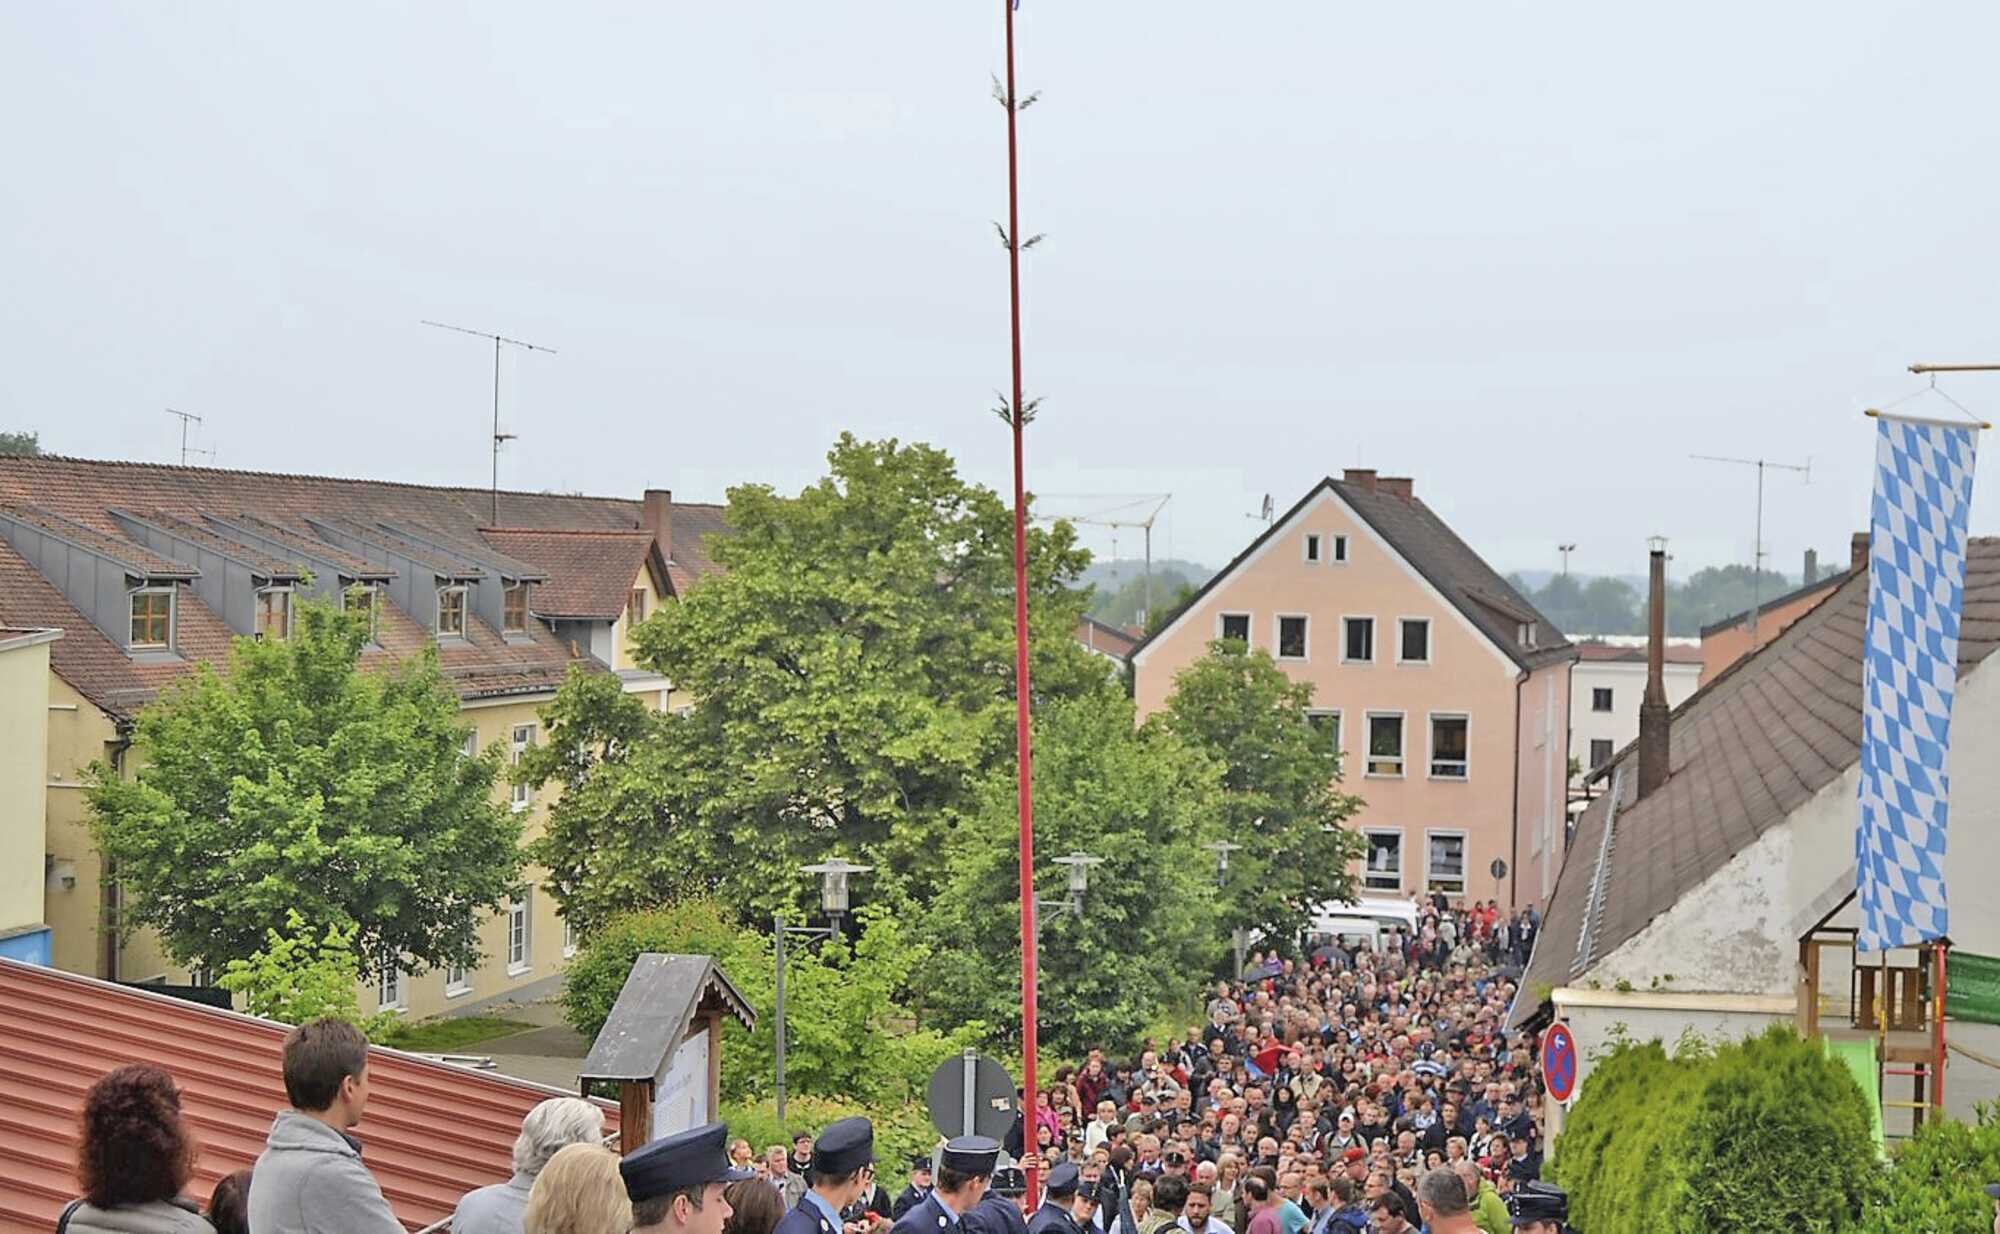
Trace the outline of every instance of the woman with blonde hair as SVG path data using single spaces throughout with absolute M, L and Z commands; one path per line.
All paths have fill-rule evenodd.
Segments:
M 596 1144 L 577 1143 L 562 1148 L 551 1158 L 534 1181 L 523 1217 L 524 1234 L 628 1234 L 633 1224 L 632 1208 L 619 1168 L 619 1155 Z

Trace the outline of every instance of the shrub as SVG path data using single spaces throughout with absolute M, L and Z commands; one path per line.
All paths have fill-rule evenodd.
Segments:
M 1989 1228 L 1992 1206 L 1981 1185 L 2000 1178 L 2000 1124 L 1992 1107 L 1981 1106 L 1975 1126 L 1941 1118 L 1927 1122 L 1914 1137 L 1897 1148 L 1878 1195 L 1859 1229 L 1860 1234 L 1943 1234 L 1948 1231 L 1977 1231 Z
M 1784 1026 L 1775 1026 L 1761 1036 L 1709 1050 L 1692 1049 L 1670 1058 L 1658 1042 L 1618 1045 L 1595 1067 L 1565 1126 L 1551 1168 L 1551 1178 L 1571 1191 L 1574 1222 L 1595 1234 L 1701 1234 L 1721 1228 L 1745 1233 L 1856 1230 L 1879 1173 L 1866 1100 L 1844 1068 Z
M 863 1114 L 873 1122 L 878 1176 L 891 1195 L 900 1190 L 903 1167 L 912 1155 L 930 1150 L 939 1138 L 922 1106 L 913 1102 L 896 1105 L 863 1104 L 843 1097 L 787 1096 L 787 1118 L 782 1124 L 777 1120 L 774 1099 L 746 1102 L 723 1102 L 720 1118 L 729 1125 L 731 1137 L 742 1136 L 759 1155 L 770 1145 L 783 1144 L 789 1149 L 792 1135 L 802 1132 L 815 1135 L 838 1118 Z
M 245 959 L 230 960 L 217 986 L 241 997 L 247 1013 L 295 1025 L 329 1017 L 343 1019 L 358 1026 L 372 1041 L 382 1042 L 396 1031 L 400 1021 L 396 1012 L 384 1012 L 365 1018 L 358 1009 L 359 965 L 353 947 L 357 926 L 328 927 L 324 932 L 310 927 L 296 910 L 288 910 L 288 935 L 273 929 L 266 933 L 266 946 Z

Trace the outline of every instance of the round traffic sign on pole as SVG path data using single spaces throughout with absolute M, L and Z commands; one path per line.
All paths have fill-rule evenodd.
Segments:
M 1543 1079 L 1549 1096 L 1559 1102 L 1567 1102 L 1574 1093 L 1578 1078 L 1578 1062 L 1576 1044 L 1570 1030 L 1563 1023 L 1554 1023 L 1544 1034 L 1540 1051 Z
M 1016 1112 L 1015 1083 L 999 1062 L 967 1049 L 961 1056 L 948 1059 L 935 1070 L 927 1089 L 927 1106 L 934 1126 L 940 1134 L 949 1137 L 976 1134 L 1002 1141 L 1012 1127 Z

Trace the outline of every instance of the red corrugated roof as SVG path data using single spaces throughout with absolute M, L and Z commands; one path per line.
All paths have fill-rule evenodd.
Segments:
M 286 1026 L 62 972 L 0 959 L 0 1163 L 0 1231 L 48 1231 L 73 1195 L 77 1118 L 86 1089 L 104 1072 L 128 1062 L 151 1062 L 169 1071 L 183 1091 L 183 1110 L 202 1148 L 190 1196 L 203 1202 L 219 1177 L 254 1163 L 276 1111 L 285 1107 L 280 1057 Z M 527 1111 L 560 1091 L 377 1048 L 370 1061 L 371 1098 L 365 1121 L 353 1131 L 364 1146 L 364 1159 L 406 1227 L 417 1229 L 448 1217 L 465 1191 L 510 1177 L 511 1147 Z M 607 1131 L 616 1130 L 617 1111 L 606 1106 Z

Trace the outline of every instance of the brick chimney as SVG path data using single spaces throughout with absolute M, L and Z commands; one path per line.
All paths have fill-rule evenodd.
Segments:
M 1378 479 L 1379 490 L 1407 501 L 1413 500 L 1413 479 L 1409 477 L 1395 477 L 1383 476 Z
M 672 499 L 670 490 L 658 489 L 647 489 L 644 495 L 642 506 L 641 528 L 653 532 L 662 556 L 668 560 L 672 560 Z
M 1867 568 L 1870 552 L 1870 534 L 1866 532 L 1855 532 L 1852 537 L 1851 546 L 1850 568 L 1855 572 Z
M 1818 581 L 1818 557 L 1815 549 L 1806 549 L 1804 555 L 1804 561 L 1802 575 L 1802 585 L 1810 585 Z
M 1668 779 L 1670 767 L 1670 711 L 1664 687 L 1665 621 L 1665 540 L 1654 538 L 1650 554 L 1649 603 L 1648 611 L 1647 680 L 1639 717 L 1638 764 L 1638 797 L 1643 798 L 1659 788 Z
M 1369 493 L 1377 492 L 1377 474 L 1374 469 L 1348 468 L 1343 472 L 1343 479 L 1346 483 L 1354 485 Z

